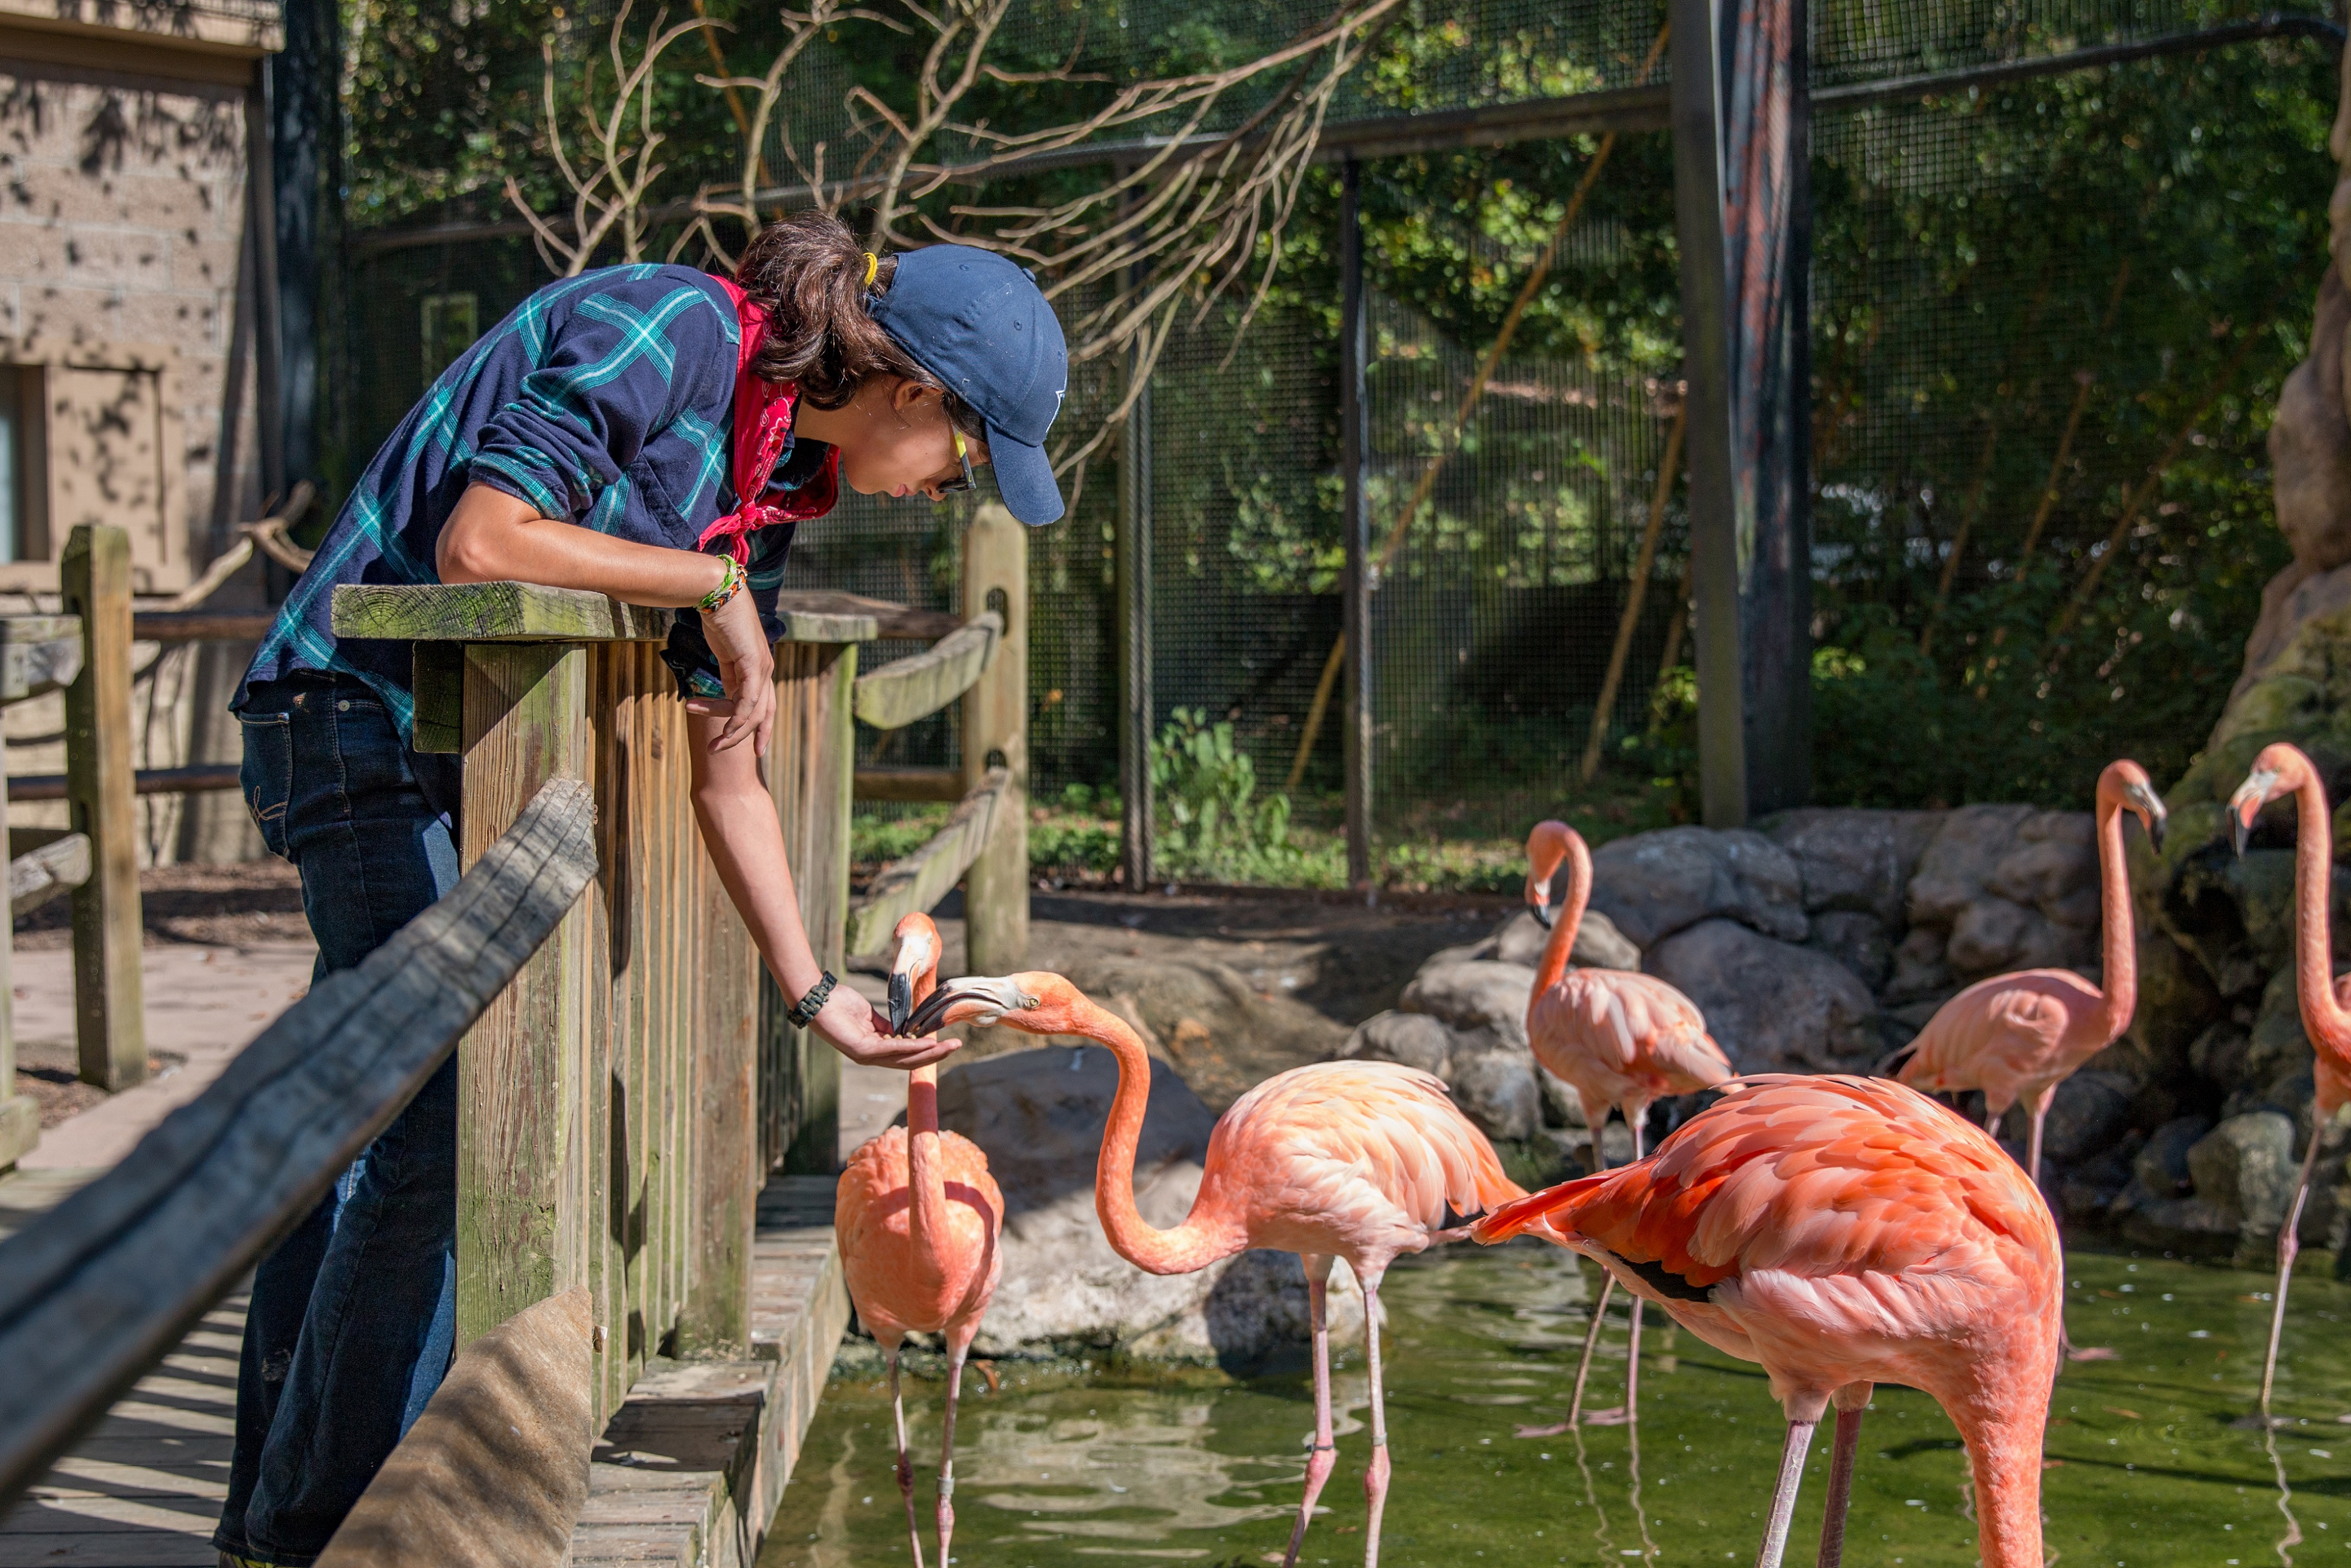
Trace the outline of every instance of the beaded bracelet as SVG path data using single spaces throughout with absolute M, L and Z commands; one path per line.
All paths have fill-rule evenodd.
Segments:
M 715 612 L 725 606 L 742 587 L 744 579 L 740 564 L 730 554 L 722 556 L 723 570 L 721 582 L 697 603 L 699 610 L 706 614 Z

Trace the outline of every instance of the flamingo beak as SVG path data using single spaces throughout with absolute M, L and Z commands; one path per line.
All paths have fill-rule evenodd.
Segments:
M 907 1023 L 913 1009 L 911 976 L 894 970 L 888 978 L 887 1010 L 891 1034 L 901 1036 L 905 1035 Z
M 2159 852 L 2163 848 L 2168 815 L 2167 808 L 2151 788 L 2134 784 L 2126 791 L 2129 803 L 2141 817 L 2152 846 Z
M 1554 926 L 1554 919 L 1548 904 L 1549 882 L 1547 877 L 1540 882 L 1530 877 L 1526 890 L 1526 902 L 1531 914 L 1541 926 L 1547 931 Z
M 925 1037 L 952 1024 L 967 1021 L 991 1025 L 1007 1013 L 1022 1011 L 1038 1006 L 1040 998 L 1023 994 L 1009 977 L 965 977 L 942 985 L 911 1014 L 902 1033 Z
M 2231 799 L 2230 812 L 2232 840 L 2235 851 L 2241 857 L 2245 852 L 2252 826 L 2280 777 L 2275 770 L 2255 768 Z

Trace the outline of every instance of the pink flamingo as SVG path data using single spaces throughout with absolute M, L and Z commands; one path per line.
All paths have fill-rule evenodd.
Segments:
M 955 1518 L 952 1503 L 956 1415 L 965 1359 L 1001 1276 L 1000 1232 L 1006 1206 L 982 1150 L 959 1134 L 938 1129 L 937 1070 L 934 1064 L 911 1070 L 906 1127 L 892 1127 L 854 1151 L 839 1178 L 835 1225 L 847 1285 L 861 1321 L 883 1346 L 888 1368 L 897 1444 L 897 1476 L 905 1505 L 914 1568 L 923 1563 L 899 1375 L 899 1345 L 909 1333 L 937 1333 L 946 1340 L 948 1375 L 935 1520 L 940 1563 L 948 1563 Z M 888 1004 L 893 1029 L 902 1029 L 908 1014 L 933 992 L 942 944 L 931 917 L 917 912 L 904 916 L 896 926 Z
M 1159 1230 L 1140 1216 L 1132 1177 L 1151 1077 L 1145 1049 L 1129 1026 L 1058 975 L 1027 973 L 952 980 L 916 1010 L 908 1029 L 925 1034 L 956 1022 L 1001 1023 L 1031 1034 L 1083 1038 L 1109 1048 L 1121 1072 L 1097 1166 L 1096 1208 L 1113 1249 L 1148 1272 L 1164 1275 L 1191 1272 L 1249 1248 L 1270 1248 L 1299 1253 L 1309 1287 L 1316 1427 L 1302 1498 L 1283 1563 L 1294 1564 L 1317 1498 L 1335 1465 L 1325 1303 L 1331 1260 L 1343 1257 L 1362 1286 L 1365 1302 L 1373 1452 L 1365 1475 L 1367 1568 L 1377 1563 L 1382 1517 L 1391 1470 L 1384 1403 L 1377 1294 L 1384 1273 L 1395 1258 L 1467 1233 L 1446 1223 L 1523 1194 L 1504 1174 L 1491 1145 L 1451 1103 L 1440 1080 L 1398 1063 L 1349 1061 L 1311 1064 L 1282 1072 L 1255 1086 L 1233 1104 L 1213 1128 L 1200 1186 L 1186 1219 L 1172 1229 Z
M 1510 1203 L 1472 1228 L 1478 1240 L 1497 1242 L 1527 1230 L 1600 1261 L 1617 1280 L 1714 1347 L 1763 1366 L 1790 1426 L 1757 1565 L 1781 1564 L 1810 1440 L 1830 1402 L 1838 1412 L 1820 1564 L 1839 1563 L 1861 1420 L 1876 1382 L 1915 1386 L 1937 1399 L 1959 1428 L 1970 1459 L 1984 1568 L 2041 1568 L 2040 1467 L 2042 1438 L 2061 1342 L 2062 1255 L 2053 1220 L 2038 1191 L 1989 1135 L 1924 1095 L 1884 1079 L 1761 1075 L 1740 1080 L 1642 1161 Z
M 1717 1086 L 1732 1076 L 1731 1063 L 1707 1030 L 1702 1012 L 1689 998 L 1661 979 L 1634 971 L 1567 967 L 1593 882 L 1590 852 L 1581 834 L 1562 821 L 1544 821 L 1532 829 L 1526 845 L 1530 866 L 1524 898 L 1537 919 L 1552 931 L 1540 960 L 1525 1023 L 1532 1052 L 1541 1065 L 1575 1089 L 1586 1114 L 1593 1171 L 1606 1169 L 1600 1131 L 1610 1108 L 1619 1109 L 1632 1134 L 1635 1160 L 1643 1157 L 1645 1118 L 1653 1101 Z M 1583 1386 L 1614 1281 L 1608 1278 L 1592 1313 L 1571 1401 L 1570 1424 L 1580 1421 Z M 1636 1418 L 1642 1310 L 1636 1299 L 1631 1308 L 1625 1419 Z M 1570 870 L 1565 901 L 1555 923 L 1548 908 L 1551 883 L 1563 860 Z
M 2230 803 L 2234 846 L 2241 855 L 2253 821 L 2265 803 L 2290 792 L 2296 797 L 2298 816 L 2295 879 L 2295 962 L 2298 1007 L 2306 1034 L 2314 1048 L 2314 1107 L 2311 1137 L 2299 1173 L 2294 1198 L 2278 1240 L 2278 1275 L 2258 1407 L 2264 1422 L 2270 1418 L 2273 1384 L 2291 1273 L 2298 1250 L 2298 1227 L 2323 1134 L 2351 1097 L 2351 977 L 2333 978 L 2329 901 L 2333 866 L 2331 815 L 2325 788 L 2309 758 L 2294 746 L 2279 742 L 2264 748 Z
M 1995 1131 L 2009 1108 L 2022 1099 L 2031 1116 L 2027 1169 L 2038 1183 L 2044 1118 L 2057 1085 L 2121 1035 L 2132 1019 L 2136 998 L 2135 931 L 2120 815 L 2126 809 L 2138 816 L 2156 848 L 2161 847 L 2167 810 L 2139 764 L 2124 758 L 2108 764 L 2096 782 L 2095 816 L 2100 869 L 2105 989 L 2069 969 L 2034 969 L 1997 976 L 1972 984 L 1943 1004 L 1911 1044 L 1887 1060 L 1902 1082 L 1928 1093 L 1979 1089 L 1985 1094 L 1987 1129 Z

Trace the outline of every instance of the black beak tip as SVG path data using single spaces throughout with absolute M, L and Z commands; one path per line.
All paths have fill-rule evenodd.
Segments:
M 1545 930 L 1551 930 L 1554 925 L 1554 918 L 1547 904 L 1539 904 L 1531 905 L 1531 912 L 1538 924 Z
M 2241 817 L 2232 812 L 2231 821 L 2232 843 L 2236 854 L 2241 857 L 2245 852 L 2250 836 L 2250 828 Z
M 904 1035 L 913 1009 L 911 977 L 894 973 L 889 977 L 887 1005 L 888 1019 L 893 1035 Z
M 2167 829 L 2167 819 L 2161 816 L 2154 817 L 2148 831 L 2148 836 L 2151 845 L 2158 852 L 2161 852 L 2164 847 Z

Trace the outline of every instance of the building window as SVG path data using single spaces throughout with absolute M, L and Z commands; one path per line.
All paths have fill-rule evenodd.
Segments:
M 24 394 L 25 375 L 16 367 L 0 365 L 0 564 L 34 559 L 26 488 L 27 401 Z
M 479 335 L 477 297 L 473 291 L 426 296 L 422 298 L 420 312 L 423 382 L 428 386 L 473 344 Z

